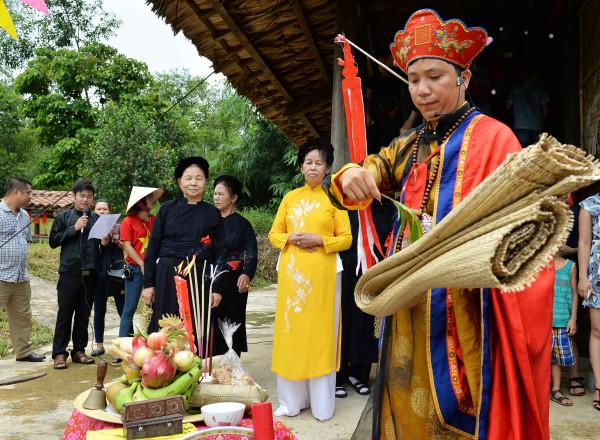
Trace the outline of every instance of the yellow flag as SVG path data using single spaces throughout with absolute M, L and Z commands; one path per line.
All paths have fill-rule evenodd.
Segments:
M 15 40 L 19 40 L 11 17 L 3 1 L 4 0 L 0 0 L 0 27 L 7 31 Z

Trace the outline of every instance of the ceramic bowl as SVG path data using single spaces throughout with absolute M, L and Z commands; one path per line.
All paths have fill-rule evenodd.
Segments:
M 205 424 L 210 427 L 233 426 L 239 424 L 243 416 L 245 409 L 245 405 L 240 403 L 232 402 L 222 402 L 206 405 L 201 407 L 201 412 L 203 416 Z

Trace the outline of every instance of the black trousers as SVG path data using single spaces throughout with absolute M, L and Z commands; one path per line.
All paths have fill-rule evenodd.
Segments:
M 85 350 L 88 343 L 88 324 L 95 291 L 98 281 L 98 276 L 96 272 L 85 276 L 78 272 L 59 273 L 59 279 L 57 285 L 58 309 L 53 342 L 52 355 L 53 360 L 58 355 L 63 354 L 68 356 L 67 348 L 71 338 L 73 343 L 71 354 Z

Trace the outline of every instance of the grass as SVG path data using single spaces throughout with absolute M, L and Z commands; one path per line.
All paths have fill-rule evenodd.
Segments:
M 257 235 L 267 235 L 270 229 L 275 216 L 275 212 L 265 208 L 245 208 L 240 210 L 240 214 L 246 218 L 252 225 Z
M 42 242 L 37 243 L 31 243 L 29 249 L 29 257 L 28 266 L 30 274 L 37 276 L 48 281 L 56 282 L 58 279 L 58 273 L 60 252 L 60 248 L 52 249 L 49 247 L 48 243 Z
M 255 277 L 253 281 L 253 286 L 258 288 L 267 286 L 276 282 L 277 278 L 275 267 L 279 253 L 278 249 L 273 248 L 267 238 L 268 231 L 269 231 L 275 214 L 271 211 L 263 208 L 249 208 L 241 210 L 240 214 L 247 218 L 253 226 L 257 235 L 259 258 L 257 270 Z M 58 270 L 59 264 L 60 248 L 55 249 L 51 249 L 47 242 L 30 243 L 29 254 L 29 273 L 48 281 L 55 282 L 58 280 Z
M 276 213 L 264 208 L 247 208 L 240 211 L 240 214 L 249 220 L 253 227 L 257 235 L 258 250 L 259 256 L 257 271 L 253 282 L 253 286 L 259 288 L 267 286 L 277 281 L 276 266 L 279 250 L 273 247 L 268 240 L 267 236 Z
M 10 339 L 10 335 L 8 325 L 8 317 L 5 310 L 0 310 L 0 358 L 12 354 L 13 348 Z M 53 331 L 33 320 L 33 325 L 31 335 L 32 344 L 34 349 L 51 343 L 53 338 Z

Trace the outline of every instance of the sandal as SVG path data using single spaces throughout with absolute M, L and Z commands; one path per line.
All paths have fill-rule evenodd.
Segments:
M 352 386 L 359 395 L 364 396 L 368 395 L 370 394 L 370 390 L 369 386 L 359 381 L 356 382 L 352 384 Z
M 105 354 L 105 349 L 103 348 L 97 348 L 92 351 L 91 354 L 93 357 L 100 356 Z
M 73 363 L 92 364 L 96 361 L 92 358 L 86 355 L 84 351 L 79 351 L 71 354 L 72 360 Z
M 62 369 L 66 369 L 69 367 L 68 366 L 66 362 L 66 355 L 62 354 L 58 354 L 54 359 L 54 361 L 53 368 L 58 370 Z
M 573 402 L 569 399 L 563 395 L 560 389 L 556 389 L 558 390 L 553 390 L 551 396 L 551 400 L 563 406 L 572 406 Z
M 338 398 L 344 398 L 348 397 L 348 395 L 344 387 L 342 386 L 336 386 L 335 391 L 335 397 Z
M 572 377 L 570 378 L 569 379 L 569 394 L 572 396 L 582 396 L 586 394 L 585 387 L 584 388 L 585 383 L 585 379 L 582 377 Z M 576 390 L 581 389 L 581 392 Z
M 598 399 L 596 399 L 592 400 L 592 404 L 593 408 L 599 411 L 600 411 L 600 398 Z M 599 398 L 600 396 L 600 388 L 594 388 L 594 392 L 599 392 Z

